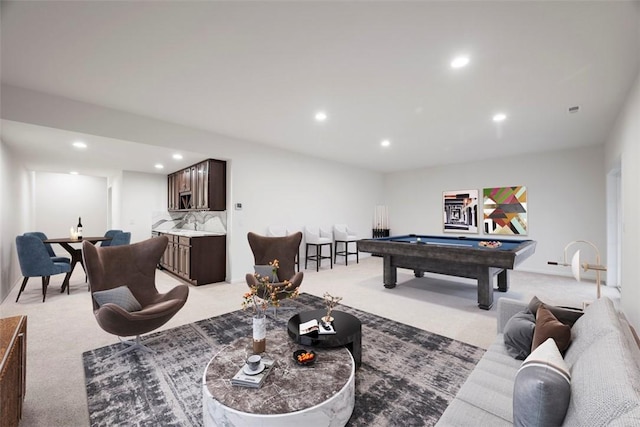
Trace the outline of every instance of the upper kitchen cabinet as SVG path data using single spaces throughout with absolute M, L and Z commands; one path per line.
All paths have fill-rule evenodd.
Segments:
M 197 164 L 168 175 L 168 211 L 175 211 L 202 210 L 222 211 L 226 210 L 226 162 L 213 159 L 208 159 Z
M 168 210 L 173 211 L 178 210 L 178 205 L 179 207 L 178 200 L 179 193 L 178 184 L 178 176 L 177 172 L 172 174 L 168 175 Z

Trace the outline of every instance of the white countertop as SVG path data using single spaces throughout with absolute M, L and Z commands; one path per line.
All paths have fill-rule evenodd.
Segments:
M 217 236 L 221 235 L 225 235 L 227 233 L 221 233 L 204 231 L 194 230 L 177 230 L 152 230 L 155 232 L 180 236 L 191 237 Z

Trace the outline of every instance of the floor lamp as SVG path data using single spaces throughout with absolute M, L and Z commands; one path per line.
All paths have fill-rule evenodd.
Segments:
M 591 270 L 596 271 L 597 298 L 601 298 L 601 271 L 605 271 L 607 270 L 606 266 L 601 265 L 600 254 L 598 249 L 594 243 L 584 240 L 577 240 L 571 242 L 565 246 L 564 250 L 563 263 L 549 261 L 548 264 L 553 265 L 570 266 L 574 277 L 578 282 L 581 281 L 580 272 L 581 267 L 585 272 Z M 577 244 L 585 244 L 589 245 L 594 249 L 596 256 L 595 264 L 591 264 L 587 262 L 580 263 L 580 249 L 576 250 L 572 258 L 571 263 L 567 263 L 567 252 L 570 247 Z

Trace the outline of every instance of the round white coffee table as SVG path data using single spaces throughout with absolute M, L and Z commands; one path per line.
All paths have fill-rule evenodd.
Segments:
M 261 389 L 251 388 L 231 385 L 231 380 L 248 356 L 252 354 L 252 337 L 245 337 L 232 342 L 212 358 L 205 370 L 203 377 L 203 414 L 205 426 L 250 426 L 279 427 L 307 425 L 320 426 L 344 426 L 352 414 L 355 402 L 355 364 L 352 355 L 346 348 L 324 349 L 304 347 L 290 340 L 284 331 L 272 331 L 267 333 L 267 351 L 262 355 L 277 361 Z M 317 354 L 316 362 L 311 366 L 300 366 L 292 359 L 293 352 L 301 348 L 312 350 Z

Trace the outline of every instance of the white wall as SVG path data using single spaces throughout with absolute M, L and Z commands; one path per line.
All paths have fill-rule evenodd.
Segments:
M 15 283 L 21 276 L 15 245 L 15 236 L 28 230 L 34 223 L 33 194 L 33 174 L 22 167 L 20 161 L 0 139 L 0 280 L 0 301 L 4 300 Z
M 114 223 L 120 224 L 118 228 L 132 233 L 131 238 L 132 243 L 151 238 L 152 212 L 166 210 L 167 206 L 167 177 L 163 175 L 123 171 L 122 176 L 122 189 L 119 200 L 120 210 L 119 215 L 114 215 Z
M 123 182 L 123 171 L 109 177 L 107 187 L 111 190 L 111 202 L 110 211 L 106 217 L 111 218 L 111 224 L 107 224 L 109 229 L 124 229 L 121 219 L 123 192 L 122 184 Z
M 607 171 L 615 170 L 620 164 L 621 175 L 622 223 L 623 228 L 621 245 L 622 249 L 621 263 L 622 267 L 621 278 L 621 301 L 623 310 L 636 330 L 640 330 L 640 283 L 637 265 L 640 259 L 640 248 L 638 244 L 640 240 L 640 196 L 640 74 L 639 74 L 627 100 L 626 104 L 618 118 L 613 131 L 606 145 L 606 154 L 605 161 Z
M 29 231 L 42 231 L 49 237 L 68 237 L 71 227 L 77 227 L 78 217 L 82 217 L 83 235 L 88 236 L 101 236 L 105 234 L 107 223 L 107 178 L 99 177 L 42 172 L 35 172 L 35 220 L 34 229 Z M 54 247 L 57 253 L 65 254 L 64 249 Z
M 11 242 L 8 236 L 12 228 L 9 223 L 12 218 L 7 208 L 8 204 L 3 201 L 12 195 L 11 189 L 8 184 L 13 180 L 9 180 L 9 169 L 8 154 L 4 142 L 0 138 L 0 301 L 3 301 L 5 295 L 9 292 L 12 282 L 10 278 L 11 264 L 10 254 L 11 252 Z
M 605 188 L 605 177 L 603 161 L 603 147 L 595 147 L 533 154 L 515 157 L 497 158 L 487 161 L 461 164 L 390 174 L 385 179 L 385 190 L 389 211 L 391 233 L 442 234 L 442 197 L 443 191 L 474 189 L 479 191 L 479 214 L 478 223 L 482 228 L 482 188 L 521 185 L 527 186 L 528 197 L 527 202 L 529 234 L 520 238 L 537 240 L 536 252 L 518 268 L 526 271 L 565 275 L 571 275 L 567 269 L 547 265 L 547 261 L 560 261 L 565 244 L 578 239 L 593 241 L 598 246 L 605 262 L 604 252 L 606 243 Z M 582 250 L 588 259 L 595 259 L 587 247 Z M 489 238 L 496 235 L 484 235 L 481 230 L 479 235 Z
M 381 203 L 383 186 L 381 174 L 336 163 L 260 146 L 256 146 L 248 153 L 236 156 L 229 164 L 231 180 L 228 204 L 232 207 L 228 210 L 229 235 L 231 246 L 229 263 L 231 267 L 233 281 L 243 280 L 244 275 L 254 262 L 246 239 L 247 232 L 252 231 L 264 234 L 269 225 L 285 225 L 291 230 L 303 230 L 304 226 L 314 226 L 330 230 L 333 224 L 346 223 L 362 237 L 371 236 L 374 206 Z M 235 210 L 233 206 L 237 201 L 243 204 L 242 210 Z M 304 245 L 301 252 L 304 264 Z

